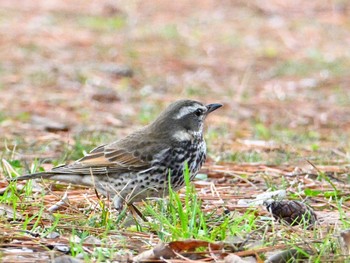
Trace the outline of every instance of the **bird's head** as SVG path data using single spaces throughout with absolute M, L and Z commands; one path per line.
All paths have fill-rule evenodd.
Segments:
M 169 133 L 165 136 L 170 136 L 177 140 L 187 140 L 196 136 L 202 136 L 203 129 L 203 125 L 206 118 L 209 114 L 222 106 L 222 104 L 213 104 L 205 105 L 197 101 L 189 100 L 179 100 L 169 105 L 151 125 L 156 129 L 158 133 Z

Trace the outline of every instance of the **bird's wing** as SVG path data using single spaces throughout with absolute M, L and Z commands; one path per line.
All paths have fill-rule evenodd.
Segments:
M 17 180 L 25 180 L 39 178 L 45 178 L 68 182 L 73 182 L 77 184 L 92 185 L 88 182 L 83 180 L 84 176 L 106 176 L 114 174 L 121 174 L 127 172 L 138 172 L 145 171 L 151 168 L 151 161 L 147 161 L 141 156 L 137 157 L 134 151 L 130 150 L 128 151 L 120 147 L 116 147 L 115 145 L 107 146 L 109 145 L 101 145 L 82 158 L 71 164 L 58 166 L 54 168 L 50 171 L 24 175 L 14 179 Z
M 122 148 L 110 148 L 106 145 L 102 145 L 94 149 L 88 154 L 82 158 L 71 164 L 54 168 L 52 171 L 56 173 L 61 173 L 88 174 L 94 174 L 94 175 L 115 173 L 132 172 L 136 172 L 144 170 L 150 168 L 151 164 L 149 161 L 147 161 L 140 156 L 136 156 L 134 151 L 128 151 Z
M 117 149 L 111 148 L 106 148 L 102 151 L 92 152 L 77 161 L 78 162 L 83 165 L 92 166 L 105 166 L 107 167 L 112 166 L 115 168 L 119 167 L 122 168 L 127 168 L 130 170 L 134 170 L 146 168 L 151 164 L 142 158 L 135 155 L 135 151 L 131 152 L 121 148 Z

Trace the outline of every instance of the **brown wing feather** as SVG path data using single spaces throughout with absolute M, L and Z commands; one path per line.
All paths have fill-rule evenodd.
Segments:
M 150 163 L 135 156 L 134 154 L 123 149 L 119 149 L 107 148 L 104 144 L 103 146 L 97 147 L 84 157 L 69 165 L 63 166 L 58 167 L 53 169 L 53 171 L 59 173 L 59 172 L 83 174 L 91 174 L 91 172 L 96 175 L 101 174 L 105 175 L 111 173 L 120 173 L 128 171 L 141 171 L 150 168 Z
M 115 174 L 121 174 L 125 172 L 140 172 L 151 168 L 151 163 L 155 155 L 159 153 L 160 150 L 171 148 L 168 141 L 161 140 L 158 138 L 154 138 L 147 133 L 145 127 L 144 129 L 139 130 L 120 140 L 107 145 L 102 145 L 94 149 L 84 157 L 69 165 L 53 169 L 53 172 L 58 173 L 77 174 L 84 175 L 93 173 L 95 175 L 102 175 L 100 176 Z M 148 141 L 143 139 L 148 136 Z
M 104 151 L 106 144 L 105 144 L 98 146 L 89 152 L 92 153 L 97 153 L 100 152 L 98 153 L 104 152 Z

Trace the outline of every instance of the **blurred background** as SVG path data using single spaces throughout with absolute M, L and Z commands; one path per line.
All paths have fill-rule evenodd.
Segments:
M 206 135 L 212 160 L 218 162 L 282 164 L 297 164 L 307 158 L 318 164 L 332 164 L 347 163 L 349 156 L 350 103 L 350 3 L 345 0 L 292 1 L 280 0 L 263 1 L 223 0 L 164 1 L 108 0 L 91 1 L 81 0 L 38 0 L 34 1 L 12 0 L 0 0 L 0 11 L 0 146 L 4 155 L 13 153 L 15 147 L 18 158 L 32 160 L 36 157 L 54 159 L 58 162 L 77 158 L 96 145 L 125 135 L 131 131 L 148 123 L 171 102 L 178 99 L 189 98 L 208 103 L 220 102 L 226 106 L 217 114 L 213 114 L 208 122 Z

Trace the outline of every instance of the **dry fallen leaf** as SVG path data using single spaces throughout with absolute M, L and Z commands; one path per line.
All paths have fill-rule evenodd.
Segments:
M 169 243 L 169 247 L 175 251 L 177 252 L 192 251 L 193 251 L 198 248 L 207 247 L 211 249 L 212 250 L 217 250 L 223 248 L 223 244 L 221 243 L 211 243 L 206 241 L 196 240 L 185 240 L 183 241 L 174 241 Z
M 132 261 L 135 262 L 139 262 L 148 260 L 164 258 L 166 259 L 176 257 L 176 255 L 172 249 L 170 248 L 168 244 L 160 243 L 155 248 L 148 250 L 145 251 L 134 257 L 133 257 Z
M 253 263 L 257 262 L 256 260 L 251 257 L 249 257 L 249 260 L 245 260 L 238 256 L 234 254 L 230 254 L 224 258 L 224 263 Z
M 299 260 L 306 259 L 305 255 L 299 251 L 295 249 L 288 249 L 290 250 L 286 250 L 278 252 L 269 257 L 266 261 L 268 263 L 274 263 L 293 262 L 299 262 Z
M 14 211 L 12 207 L 9 206 L 4 204 L 0 204 L 0 216 L 7 216 L 5 217 L 11 220 L 15 220 L 13 219 L 19 220 L 23 220 L 23 217 L 18 211 Z
M 34 126 L 37 126 L 49 132 L 68 131 L 70 128 L 67 124 L 56 121 L 58 120 L 53 120 L 50 118 L 42 116 L 34 115 L 32 117 L 32 122 Z

